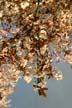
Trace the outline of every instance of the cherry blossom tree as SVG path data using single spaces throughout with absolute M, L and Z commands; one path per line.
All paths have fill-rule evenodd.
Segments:
M 53 60 L 53 56 L 54 57 L 57 63 L 61 60 L 65 61 L 66 62 L 71 65 L 72 65 L 72 0 L 0 0 L 0 102 L 1 108 L 6 108 L 9 102 L 5 100 L 8 94 L 13 92 L 13 90 L 15 87 L 16 83 L 20 77 L 19 78 L 19 73 L 22 73 L 22 77 L 25 81 L 26 83 L 30 83 L 32 79 L 36 79 L 33 83 L 33 87 L 35 92 L 38 92 L 39 95 L 42 96 L 46 97 L 47 96 L 45 92 L 48 89 L 46 85 L 47 84 L 46 80 L 52 78 L 57 78 L 55 79 L 60 80 L 64 77 L 62 77 L 62 73 L 57 68 L 52 65 Z

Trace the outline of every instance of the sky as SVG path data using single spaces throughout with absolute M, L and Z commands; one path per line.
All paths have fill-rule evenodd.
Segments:
M 33 91 L 32 83 L 28 84 L 25 83 L 23 79 L 20 79 L 17 84 L 15 89 L 14 93 L 8 96 L 8 99 L 12 99 L 11 106 L 7 108 L 72 108 L 72 69 L 69 67 L 71 66 L 63 62 L 61 62 L 58 64 L 57 65 L 54 61 L 54 65 L 56 65 L 60 71 L 62 71 L 64 79 L 63 77 L 63 80 L 59 81 L 57 81 L 54 79 L 47 80 L 47 85 L 49 89 L 47 92 L 47 96 L 48 94 L 47 98 L 42 97 L 38 96 L 38 94 Z

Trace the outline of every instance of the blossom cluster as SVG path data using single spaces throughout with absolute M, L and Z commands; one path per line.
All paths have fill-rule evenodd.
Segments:
M 58 63 L 61 59 L 70 64 L 72 64 L 72 1 L 70 0 L 5 0 L 0 0 L 0 103 L 3 105 L 3 102 L 5 102 L 5 96 L 13 91 L 13 89 L 15 86 L 18 79 L 19 79 L 18 74 L 20 72 L 22 72 L 24 80 L 28 83 L 34 78 L 35 82 L 33 83 L 34 91 L 38 92 L 39 95 L 46 97 L 46 95 L 45 91 L 49 89 L 47 88 L 46 83 L 46 79 L 55 78 L 58 80 L 62 80 L 62 74 L 57 68 L 52 65 L 53 59 L 54 56 L 56 60 Z M 4 108 L 2 105 L 1 107 Z

